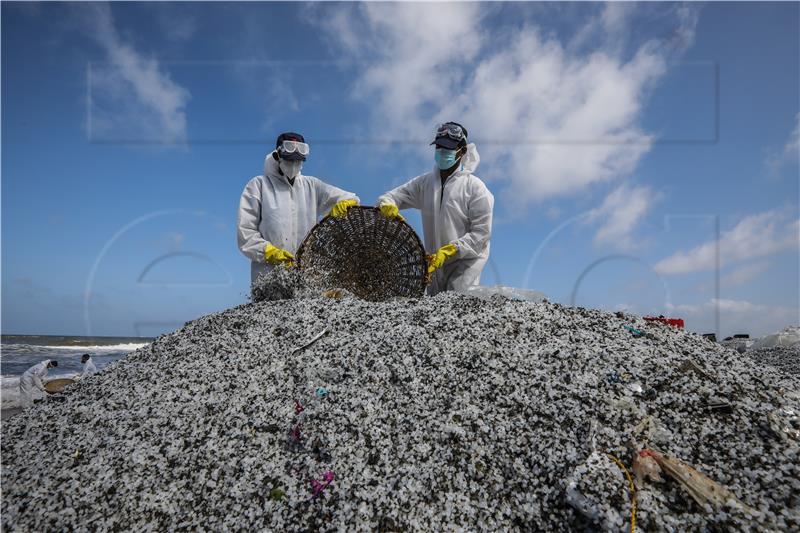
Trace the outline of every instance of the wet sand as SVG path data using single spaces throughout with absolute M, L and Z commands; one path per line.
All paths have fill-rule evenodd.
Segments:
M 10 418 L 18 414 L 23 410 L 19 407 L 12 407 L 10 408 L 5 408 L 0 410 L 1 416 L 0 420 L 5 420 Z

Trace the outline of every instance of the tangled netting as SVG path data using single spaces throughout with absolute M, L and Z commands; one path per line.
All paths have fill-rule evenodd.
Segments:
M 345 289 L 363 299 L 373 301 L 380 301 L 395 297 L 422 297 L 426 286 L 427 266 L 424 248 L 416 232 L 404 221 L 384 217 L 376 207 L 356 206 L 349 209 L 347 216 L 339 218 L 328 216 L 315 226 L 306 237 L 297 252 L 296 258 L 299 269 L 305 273 L 312 272 L 318 284 Z

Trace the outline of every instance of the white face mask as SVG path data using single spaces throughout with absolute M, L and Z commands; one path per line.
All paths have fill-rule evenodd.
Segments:
M 300 173 L 303 163 L 302 161 L 292 161 L 280 160 L 280 167 L 285 176 L 286 176 L 290 179 L 295 179 Z

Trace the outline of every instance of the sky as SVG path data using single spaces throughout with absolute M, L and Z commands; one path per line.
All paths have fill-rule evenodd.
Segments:
M 688 331 L 763 335 L 800 322 L 799 208 L 800 106 L 800 3 L 757 3 L 26 3 L 2 2 L 2 24 L 2 313 L 0 324 L 3 334 L 152 336 L 173 330 L 189 320 L 247 302 L 250 263 L 236 248 L 236 213 L 242 189 L 260 170 L 280 131 L 300 131 L 312 148 L 302 172 L 358 194 L 363 204 L 373 205 L 380 194 L 432 168 L 434 125 L 451 119 L 465 125 L 482 158 L 476 172 L 496 198 L 490 260 L 480 282 L 535 289 L 564 304 L 684 318 Z M 403 212 L 421 235 L 419 214 Z

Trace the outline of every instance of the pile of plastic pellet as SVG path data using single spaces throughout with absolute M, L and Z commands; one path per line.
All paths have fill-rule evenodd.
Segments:
M 197 319 L 69 389 L 61 401 L 48 401 L 4 422 L 2 430 L 2 516 L 7 530 L 172 530 L 177 529 L 332 530 L 572 530 L 629 528 L 631 496 L 627 477 L 608 454 L 630 469 L 634 453 L 647 446 L 681 459 L 731 491 L 751 512 L 701 506 L 672 478 L 638 485 L 637 527 L 643 530 L 754 529 L 798 530 L 800 523 L 800 457 L 796 429 L 800 400 L 797 375 L 788 377 L 698 336 L 627 315 L 496 297 L 486 300 L 450 293 L 431 298 L 372 303 L 346 296 L 263 300 Z
M 775 368 L 785 374 L 800 375 L 800 344 L 796 344 L 792 346 L 777 346 L 761 348 L 748 351 L 747 355 L 755 361 Z

